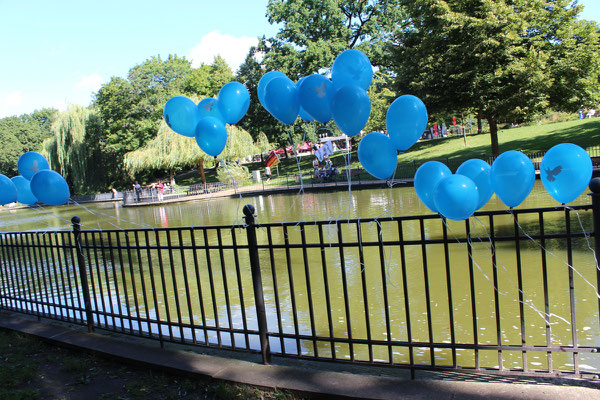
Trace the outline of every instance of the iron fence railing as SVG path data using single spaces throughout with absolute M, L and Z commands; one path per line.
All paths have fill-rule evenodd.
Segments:
M 600 271 L 595 263 L 599 245 L 600 200 L 594 195 L 592 206 L 583 206 L 478 212 L 467 222 L 453 222 L 434 215 L 257 224 L 252 206 L 245 206 L 245 225 L 116 230 L 80 230 L 78 217 L 73 217 L 74 231 L 0 233 L 0 309 L 60 320 L 84 326 L 165 341 L 259 353 L 267 363 L 272 355 L 287 357 L 408 368 L 412 370 L 471 370 L 502 373 L 596 377 L 600 368 L 600 303 L 598 293 Z

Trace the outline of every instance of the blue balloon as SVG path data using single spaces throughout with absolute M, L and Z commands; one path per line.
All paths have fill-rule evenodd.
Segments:
M 28 180 L 32 178 L 34 174 L 41 170 L 50 169 L 48 162 L 42 154 L 35 152 L 31 151 L 25 153 L 21 155 L 17 163 L 17 168 L 22 177 Z
M 315 121 L 314 120 L 314 118 L 307 113 L 302 106 L 301 104 L 299 110 L 298 114 L 301 119 L 307 122 Z M 296 87 L 299 88 L 301 84 L 306 77 L 301 77 L 296 84 Z
M 331 107 L 335 124 L 343 133 L 350 137 L 358 134 L 364 127 L 369 119 L 371 108 L 371 102 L 365 90 L 355 85 L 347 85 L 340 88 L 333 96 Z
M 371 132 L 360 141 L 358 149 L 358 159 L 367 172 L 379 179 L 388 179 L 394 174 L 397 163 L 397 153 L 390 141 L 389 137 L 379 132 Z
M 335 58 L 332 68 L 332 81 L 337 88 L 347 85 L 356 85 L 367 91 L 371 83 L 373 75 L 373 70 L 370 61 L 366 55 L 360 51 L 355 49 L 352 49 L 344 51 Z
M 428 118 L 427 110 L 423 102 L 417 97 L 410 95 L 404 95 L 397 98 L 389 107 L 386 116 L 386 125 L 388 133 L 394 144 L 397 150 L 404 151 L 411 147 L 422 135 L 426 127 Z
M 195 132 L 195 128 L 198 121 L 197 108 L 195 103 L 187 97 L 181 96 L 175 96 L 168 100 L 164 107 L 163 114 L 164 120 L 171 129 L 177 133 L 187 137 L 193 137 Z
M 269 82 L 265 89 L 265 101 L 267 105 L 265 108 L 278 120 L 285 124 L 293 124 L 298 115 L 300 104 L 298 90 L 293 82 L 288 77 L 276 77 Z
M 548 193 L 556 200 L 560 203 L 569 203 L 576 199 L 588 186 L 592 176 L 593 168 L 591 158 L 584 149 L 574 144 L 568 143 L 563 143 L 552 147 L 543 157 L 540 167 L 540 176 L 543 184 Z
M 491 197 L 493 193 L 491 178 L 491 166 L 485 161 L 478 159 L 470 159 L 461 164 L 455 173 L 461 175 L 468 177 L 476 184 L 479 198 L 478 204 L 476 209 L 479 209 L 487 203 Z
M 334 87 L 331 81 L 327 78 L 318 74 L 313 74 L 303 78 L 297 86 L 301 107 L 315 120 L 321 123 L 326 123 L 330 121 L 332 117 L 331 102 L 334 92 Z
M 270 112 L 268 108 L 265 100 L 266 96 L 265 92 L 267 84 L 272 80 L 277 77 L 287 77 L 285 74 L 279 71 L 270 71 L 263 75 L 259 81 L 257 88 L 257 95 L 261 104 L 266 110 Z
M 310 122 L 315 120 L 301 107 L 299 108 L 299 112 L 298 114 L 301 119 L 306 122 Z
M 527 156 L 520 152 L 511 150 L 503 153 L 492 163 L 491 171 L 492 189 L 506 206 L 511 207 L 515 207 L 522 203 L 531 191 L 535 182 L 535 170 L 532 162 Z
M 218 103 L 217 99 L 211 98 L 205 98 L 198 103 L 197 109 L 198 121 L 206 117 L 212 117 L 218 119 L 223 122 L 225 122 L 223 115 L 221 114 L 220 107 Z M 194 130 L 194 137 L 195 135 L 195 128 Z
M 478 195 L 476 185 L 470 178 L 462 175 L 451 175 L 441 180 L 436 187 L 434 193 L 434 198 L 435 204 L 439 212 L 445 217 L 452 220 L 459 221 L 467 219 L 475 212 L 478 202 Z
M 452 175 L 452 173 L 446 165 L 437 161 L 429 161 L 420 166 L 416 172 L 414 178 L 414 187 L 418 197 L 431 211 L 438 212 L 434 199 L 434 192 L 437 185 L 443 179 Z
M 70 192 L 66 180 L 58 173 L 51 170 L 44 170 L 35 174 L 32 178 L 30 183 L 31 191 L 38 200 L 49 205 L 61 205 L 66 203 L 70 197 Z
M 246 87 L 242 84 L 238 82 L 229 82 L 220 89 L 218 96 L 218 107 L 226 123 L 230 124 L 234 124 L 241 120 L 248 110 L 250 103 L 250 95 Z
M 11 178 L 11 182 L 12 181 L 16 187 L 17 191 L 17 201 L 23 204 L 29 205 L 33 205 L 37 203 L 37 199 L 31 191 L 30 185 L 30 181 L 23 177 L 19 175 Z
M 227 133 L 225 125 L 221 120 L 213 117 L 205 117 L 200 120 L 197 126 L 195 138 L 197 143 L 201 150 L 210 155 L 216 157 L 223 151 L 227 141 Z
M 17 200 L 17 189 L 13 181 L 4 175 L 0 174 L 0 205 L 4 205 L 18 201 Z

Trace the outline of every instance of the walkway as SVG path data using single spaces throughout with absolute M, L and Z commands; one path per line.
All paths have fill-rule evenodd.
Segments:
M 138 203 L 134 203 L 124 204 L 123 207 L 134 207 L 162 205 L 172 203 L 185 202 L 195 200 L 211 199 L 219 197 L 232 197 L 245 196 L 266 195 L 284 193 L 297 193 L 303 186 L 297 184 L 287 186 L 255 184 L 255 185 L 242 186 L 235 189 L 229 189 L 203 194 L 187 196 L 181 196 L 170 199 L 166 195 L 164 201 L 145 201 Z M 346 181 L 338 181 L 334 182 L 312 183 L 303 185 L 304 192 L 347 189 L 348 185 Z M 382 180 L 371 180 L 367 181 L 352 182 L 352 190 L 380 187 L 388 187 L 388 181 Z M 392 180 L 393 186 L 412 185 L 412 179 Z
M 176 373 L 189 374 L 263 387 L 289 390 L 317 396 L 322 398 L 405 399 L 473 399 L 533 399 L 537 400 L 560 399 L 600 399 L 600 381 L 584 381 L 572 379 L 548 379 L 449 372 L 417 372 L 417 380 L 410 380 L 408 371 L 401 369 L 352 366 L 323 362 L 310 362 L 276 358 L 273 365 L 262 365 L 253 360 L 254 355 L 229 354 L 206 349 L 167 344 L 168 349 L 161 349 L 156 341 L 136 339 L 126 336 L 110 336 L 99 333 L 90 334 L 82 326 L 71 326 L 55 321 L 38 322 L 35 318 L 0 311 L 0 328 L 30 334 L 59 345 L 92 352 L 138 365 L 154 367 Z

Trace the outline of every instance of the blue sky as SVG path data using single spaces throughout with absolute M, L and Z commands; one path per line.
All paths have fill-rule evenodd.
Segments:
M 265 16 L 267 0 L 175 0 L 167 1 L 111 0 L 95 1 L 77 0 L 44 1 L 38 0 L 0 0 L 0 52 L 2 59 L 0 66 L 0 117 L 25 113 L 44 107 L 53 107 L 63 110 L 70 104 L 88 105 L 94 92 L 113 76 L 125 76 L 130 68 L 155 55 L 175 54 L 189 58 L 195 66 L 203 62 L 210 63 L 216 54 L 221 54 L 234 69 L 243 61 L 249 47 L 255 43 L 258 36 L 276 34 L 277 28 L 269 24 Z M 583 18 L 600 21 L 600 0 L 580 0 L 586 7 Z

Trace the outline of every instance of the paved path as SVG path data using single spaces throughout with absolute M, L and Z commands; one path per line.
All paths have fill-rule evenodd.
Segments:
M 251 355 L 220 351 L 218 356 L 213 351 L 197 348 L 167 344 L 165 349 L 161 349 L 156 341 L 137 339 L 124 335 L 90 334 L 82 326 L 70 326 L 60 322 L 37 319 L 6 312 L 0 312 L 0 329 L 8 329 L 36 336 L 60 345 L 89 351 L 134 364 L 154 367 L 177 373 L 195 374 L 216 379 L 264 387 L 291 390 L 316 396 L 320 398 L 397 399 L 426 399 L 430 400 L 461 399 L 471 400 L 496 399 L 533 399 L 537 400 L 600 399 L 600 382 L 569 379 L 545 379 L 449 372 L 417 372 L 417 380 L 410 380 L 407 371 L 403 369 L 349 366 L 325 362 L 311 362 L 281 359 L 274 360 L 274 365 L 263 365 L 255 361 L 239 359 L 255 357 Z
M 145 201 L 138 203 L 129 203 L 122 206 L 126 207 L 153 206 L 157 205 L 197 200 L 210 199 L 220 197 L 232 197 L 245 196 L 266 195 L 284 193 L 297 193 L 303 188 L 305 192 L 312 191 L 341 190 L 347 190 L 348 186 L 347 181 L 336 181 L 337 182 L 310 183 L 303 186 L 294 183 L 293 185 L 266 185 L 260 184 L 244 186 L 234 189 L 229 189 L 203 194 L 187 196 L 174 197 L 170 199 L 167 195 L 162 202 L 156 201 Z M 379 187 L 388 187 L 387 181 L 383 180 L 371 180 L 367 181 L 352 182 L 352 190 Z M 404 179 L 402 180 L 394 180 L 393 186 L 412 185 L 412 179 Z

